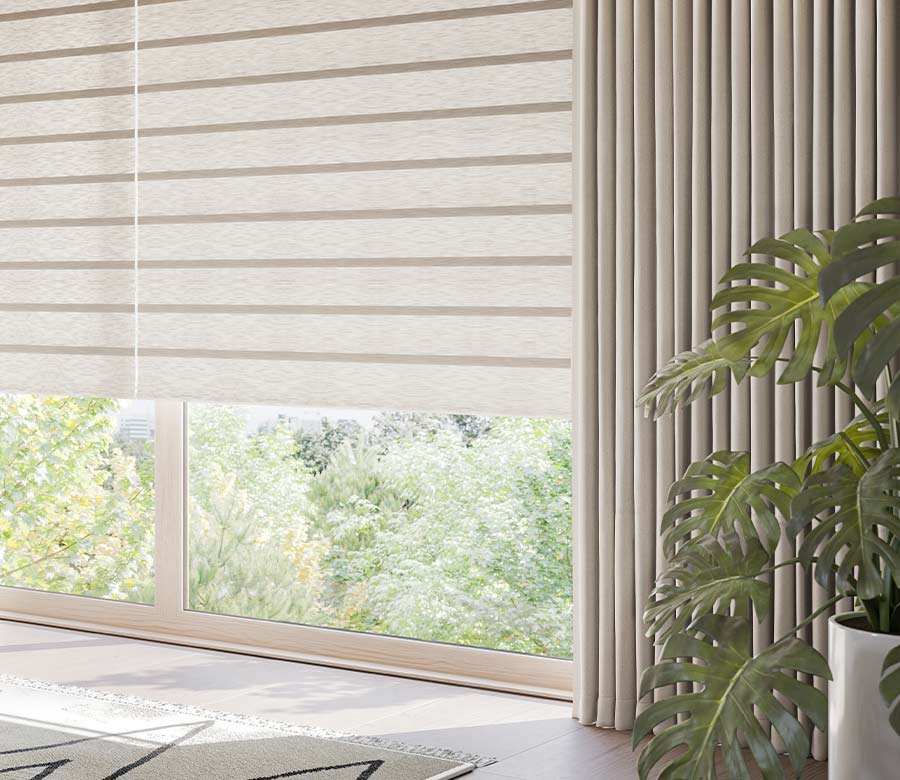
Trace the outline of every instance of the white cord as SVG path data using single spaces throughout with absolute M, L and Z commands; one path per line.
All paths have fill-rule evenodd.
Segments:
M 140 76 L 139 59 L 139 0 L 134 0 L 134 87 L 133 91 L 134 129 L 133 137 L 134 153 L 133 200 L 133 234 L 134 238 L 133 259 L 134 280 L 133 285 L 133 378 L 134 382 L 133 397 L 137 400 L 139 389 L 139 338 L 140 334 L 139 295 L 139 253 L 140 249 L 139 236 L 139 167 L 140 163 L 139 146 L 139 80 Z

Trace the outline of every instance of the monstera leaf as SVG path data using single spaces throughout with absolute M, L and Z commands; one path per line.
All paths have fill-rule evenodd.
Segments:
M 895 277 L 869 287 L 865 294 L 856 298 L 838 317 L 835 327 L 835 343 L 840 354 L 846 356 L 856 347 L 859 352 L 851 374 L 863 393 L 871 399 L 874 395 L 876 381 L 900 347 L 900 278 Z M 834 263 L 820 276 L 819 283 L 822 300 L 828 302 L 856 284 L 855 280 L 884 266 L 900 260 L 900 219 L 878 217 L 871 220 L 852 222 L 836 232 L 833 245 Z M 900 214 L 900 198 L 886 198 L 875 201 L 861 211 L 859 215 Z M 900 381 L 894 381 L 886 398 L 887 408 L 896 416 L 900 416 Z M 865 334 L 868 342 L 859 346 L 858 339 Z M 871 242 L 892 239 L 876 244 Z
M 896 583 L 900 587 L 900 553 L 882 538 L 881 531 L 896 538 L 900 533 L 900 520 L 891 509 L 900 508 L 900 449 L 892 448 L 885 451 L 860 476 L 845 463 L 839 463 L 823 472 L 810 475 L 792 502 L 788 533 L 795 535 L 804 529 L 808 530 L 797 555 L 808 568 L 816 555 L 815 580 L 826 589 L 835 584 L 842 594 L 856 594 L 862 601 L 884 595 L 884 586 L 879 561 L 893 574 Z M 816 516 L 820 520 L 815 526 L 811 523 Z
M 640 779 L 645 780 L 653 768 L 665 759 L 667 763 L 659 776 L 660 780 L 707 780 L 714 775 L 715 751 L 721 747 L 730 778 L 750 778 L 747 759 L 738 742 L 738 732 L 744 736 L 764 780 L 784 780 L 782 764 L 756 714 L 769 720 L 782 738 L 796 775 L 800 772 L 808 756 L 810 744 L 807 732 L 790 712 L 772 695 L 775 690 L 805 713 L 819 729 L 826 729 L 827 702 L 823 693 L 793 677 L 798 672 L 830 678 L 826 660 L 815 650 L 794 637 L 780 641 L 754 656 L 750 655 L 752 633 L 750 623 L 744 619 L 719 615 L 705 615 L 692 626 L 692 632 L 675 634 L 668 640 L 662 653 L 664 661 L 645 670 L 641 683 L 641 697 L 660 687 L 682 682 L 699 685 L 700 690 L 660 700 L 643 711 L 635 721 L 633 735 L 635 747 L 656 728 L 683 712 L 688 718 L 662 729 L 643 747 L 638 766 Z M 701 663 L 676 661 L 683 657 L 698 659 Z M 679 748 L 686 748 L 673 756 L 668 754 Z
M 683 477 L 672 485 L 668 499 L 674 504 L 664 513 L 661 526 L 665 556 L 670 559 L 679 543 L 689 540 L 695 531 L 706 537 L 717 538 L 726 533 L 737 532 L 745 540 L 757 539 L 768 552 L 774 551 L 781 534 L 780 526 L 775 514 L 775 509 L 785 518 L 789 516 L 790 501 L 801 485 L 799 477 L 788 465 L 777 463 L 755 472 L 750 472 L 750 458 L 747 452 L 718 451 L 704 460 L 692 463 Z
M 900 644 L 889 652 L 883 664 L 879 688 L 882 698 L 889 710 L 889 721 L 893 729 L 900 735 Z
M 867 416 L 861 414 L 855 418 L 842 430 L 811 445 L 793 467 L 799 473 L 824 471 L 831 463 L 846 463 L 858 477 L 864 472 L 868 463 L 878 458 L 887 447 L 889 418 L 881 403 L 874 406 L 872 413 L 878 429 Z
M 839 380 L 846 372 L 846 364 L 837 351 L 832 337 L 835 320 L 851 302 L 867 289 L 863 283 L 848 284 L 824 302 L 819 295 L 818 276 L 832 262 L 827 241 L 832 235 L 824 231 L 818 235 L 802 229 L 784 234 L 780 239 L 763 239 L 752 246 L 747 253 L 770 255 L 790 263 L 803 274 L 765 263 L 747 262 L 733 266 L 720 281 L 724 284 L 735 282 L 743 283 L 718 291 L 712 302 L 712 309 L 725 309 L 712 323 L 713 331 L 724 326 L 734 330 L 716 341 L 723 358 L 735 361 L 749 355 L 759 346 L 758 354 L 749 370 L 751 376 L 764 376 L 772 370 L 785 349 L 786 343 L 795 330 L 799 331 L 789 359 L 777 381 L 791 384 L 805 378 L 811 373 L 823 326 L 826 334 L 825 368 L 820 372 L 820 384 Z
M 744 545 L 736 534 L 726 534 L 721 541 L 714 538 L 706 538 L 687 544 L 678 552 L 651 595 L 644 617 L 648 636 L 653 636 L 661 643 L 672 635 L 683 631 L 687 625 L 704 613 L 726 613 L 732 602 L 746 603 L 749 598 L 758 620 L 763 620 L 769 612 L 771 588 L 767 581 L 759 579 L 760 571 L 769 563 L 770 555 L 756 539 L 750 539 Z
M 668 364 L 654 374 L 642 390 L 635 405 L 645 408 L 645 414 L 657 419 L 679 408 L 688 406 L 698 399 L 712 397 L 728 387 L 730 374 L 739 383 L 745 377 L 750 366 L 750 361 L 747 355 L 734 360 L 725 359 L 714 340 L 708 340 L 691 351 L 683 352 L 671 358 Z

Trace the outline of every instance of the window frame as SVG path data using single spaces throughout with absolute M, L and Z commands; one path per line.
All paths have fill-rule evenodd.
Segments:
M 331 628 L 197 612 L 187 609 L 187 456 L 187 403 L 159 399 L 155 403 L 156 434 L 155 449 L 155 604 L 147 605 L 0 586 L 0 618 L 129 637 L 352 669 L 568 700 L 572 698 L 574 664 L 569 660 Z

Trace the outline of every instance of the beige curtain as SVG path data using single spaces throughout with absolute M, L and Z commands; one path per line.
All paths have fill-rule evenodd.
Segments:
M 753 240 L 801 225 L 822 229 L 843 222 L 870 199 L 899 191 L 898 122 L 900 11 L 895 0 L 732 0 L 578 0 L 576 7 L 576 179 L 575 460 L 577 579 L 577 669 L 575 714 L 583 723 L 629 729 L 639 708 L 636 683 L 655 652 L 643 633 L 640 615 L 661 560 L 655 539 L 669 484 L 692 461 L 720 448 L 749 450 L 756 464 L 791 457 L 850 417 L 851 410 L 827 393 L 755 379 L 658 425 L 645 420 L 632 404 L 637 391 L 657 365 L 708 336 L 708 302 L 719 277 Z M 828 596 L 799 572 L 788 567 L 778 570 L 772 617 L 757 628 L 755 643 L 763 647 Z M 808 638 L 827 652 L 825 616 L 809 630 Z M 817 734 L 813 754 L 823 758 L 827 747 Z

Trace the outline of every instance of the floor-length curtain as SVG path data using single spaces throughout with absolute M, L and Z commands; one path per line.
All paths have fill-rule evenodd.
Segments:
M 851 410 L 828 393 L 805 384 L 777 387 L 768 379 L 749 380 L 708 402 L 654 424 L 634 408 L 634 396 L 655 366 L 708 337 L 709 300 L 719 278 L 753 240 L 801 226 L 824 229 L 848 220 L 865 202 L 900 191 L 898 102 L 900 94 L 900 11 L 895 0 L 576 0 L 575 134 L 576 310 L 575 335 L 576 715 L 582 722 L 627 730 L 638 712 L 637 683 L 654 652 L 639 618 L 661 561 L 656 534 L 669 483 L 692 461 L 716 449 L 749 450 L 754 464 L 791 459 L 810 443 L 848 420 Z M 771 617 L 756 628 L 754 645 L 762 648 L 829 597 L 802 572 L 785 566 L 777 572 Z M 827 653 L 826 615 L 809 629 L 806 637 Z M 813 755 L 824 757 L 827 748 L 820 734 L 814 741 Z M 788 545 L 778 555 L 792 557 Z

